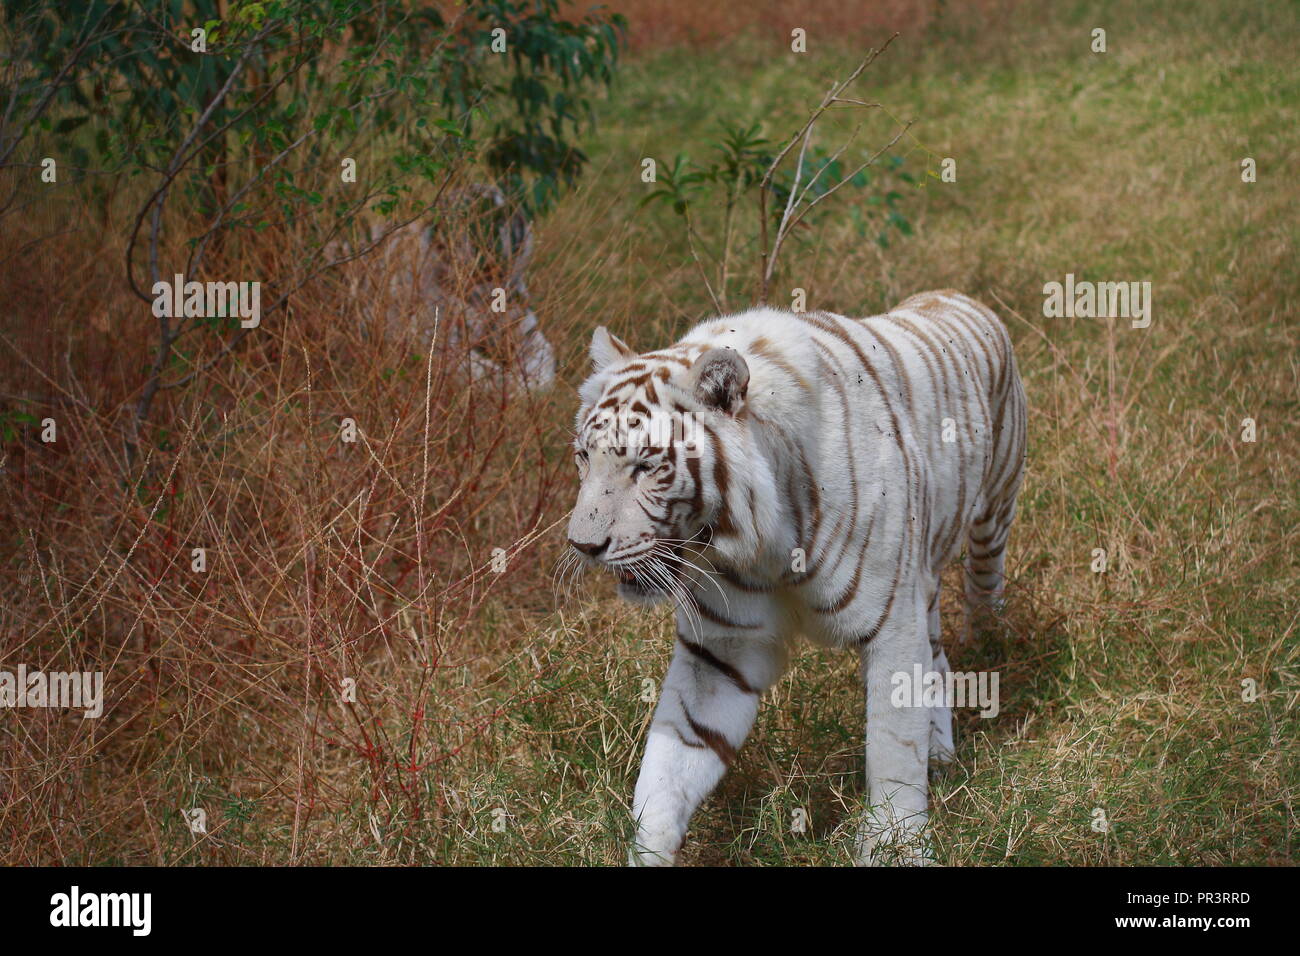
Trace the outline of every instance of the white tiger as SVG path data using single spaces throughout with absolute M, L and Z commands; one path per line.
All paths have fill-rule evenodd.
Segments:
M 511 207 L 502 191 L 494 185 L 476 184 L 446 195 L 429 217 L 397 226 L 391 221 L 374 222 L 369 233 L 374 249 L 360 261 L 348 263 L 345 275 L 352 298 L 363 304 L 369 327 L 383 334 L 411 333 L 425 348 L 431 344 L 437 325 L 441 345 L 466 351 L 466 367 L 472 379 L 504 380 L 510 385 L 538 392 L 550 388 L 555 379 L 555 356 L 532 308 L 525 276 L 535 248 L 531 226 L 521 210 Z M 353 255 L 351 244 L 337 240 L 326 248 L 330 259 Z
M 975 606 L 1002 606 L 1004 550 L 1023 473 L 1026 421 L 1024 394 L 1006 330 L 991 310 L 961 293 L 942 291 L 913 296 L 884 315 L 858 320 L 823 312 L 796 314 L 764 308 L 707 321 L 670 348 L 639 355 L 601 327 L 590 343 L 594 372 L 581 387 L 575 444 L 581 487 L 568 529 L 568 542 L 590 562 L 615 572 L 620 597 L 642 601 L 670 599 L 676 603 L 677 643 L 653 719 L 633 803 L 637 837 L 629 858 L 636 864 L 673 864 L 694 811 L 720 780 L 752 726 L 761 694 L 782 676 L 793 637 L 859 650 L 866 693 L 866 779 L 869 804 L 857 841 L 859 863 L 926 862 L 927 760 L 951 761 L 955 745 L 948 707 L 893 707 L 892 678 L 913 668 L 948 673 L 939 620 L 940 571 L 965 545 L 967 615 Z M 663 441 L 663 418 L 679 421 L 678 438 L 694 431 L 693 440 Z

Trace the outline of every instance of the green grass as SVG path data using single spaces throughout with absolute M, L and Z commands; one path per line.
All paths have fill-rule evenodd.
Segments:
M 1156 5 L 1092 4 L 1067 14 L 1031 5 L 1006 35 L 904 38 L 866 76 L 858 92 L 917 122 L 915 136 L 937 155 L 958 158 L 958 183 L 909 192 L 902 207 L 918 229 L 882 254 L 846 229 L 842 206 L 828 205 L 812 237 L 791 250 L 778 286 L 810 289 L 810 307 L 866 315 L 923 288 L 958 286 L 1008 313 L 1032 410 L 1030 470 L 1011 550 L 1013 604 L 1003 629 L 952 654 L 954 669 L 999 669 L 1004 709 L 993 721 L 961 714 L 959 763 L 934 783 L 932 823 L 940 861 L 953 864 L 1196 864 L 1296 862 L 1297 520 L 1295 323 L 1298 129 L 1294 6 L 1276 5 L 1266 17 L 1208 1 L 1160 11 Z M 620 248 L 613 281 L 634 296 L 617 307 L 616 330 L 643 349 L 669 341 L 711 310 L 674 217 L 665 207 L 636 211 L 640 157 L 703 156 L 717 120 L 762 121 L 768 134 L 784 137 L 857 52 L 820 44 L 805 58 L 749 38 L 722 56 L 667 52 L 630 64 L 603 110 L 591 154 L 598 172 L 583 192 L 612 202 L 606 217 L 586 227 L 591 245 Z M 807 650 L 767 702 L 737 766 L 694 820 L 686 863 L 841 864 L 861 801 L 861 697 L 852 656 Z M 531 759 L 497 782 L 531 809 L 518 823 L 564 862 L 618 862 L 624 851 L 610 812 L 628 802 L 650 705 L 636 700 L 636 679 L 663 674 L 670 642 L 662 622 L 625 633 L 636 612 L 587 610 L 580 626 L 585 649 L 549 648 L 573 665 L 571 701 L 515 727 Z M 1107 340 L 1104 321 L 1042 319 L 1042 283 L 1064 277 L 1153 281 L 1156 321 L 1147 331 L 1116 328 L 1117 470 L 1109 474 Z M 1099 578 L 1088 570 L 1093 546 L 1110 550 L 1110 571 Z M 952 579 L 944 603 L 951 648 L 959 616 Z M 1238 421 L 1249 414 L 1261 424 L 1259 442 L 1240 443 Z M 795 806 L 809 811 L 810 832 L 794 836 L 787 825 Z M 1091 27 L 1107 28 L 1109 53 L 1089 53 Z M 1256 157 L 1260 181 L 1240 183 L 1238 161 Z M 875 119 L 865 144 L 884 142 L 889 122 Z M 1242 702 L 1240 680 L 1256 679 L 1261 699 Z M 1094 808 L 1106 811 L 1110 833 L 1091 829 Z M 924 167 L 927 155 L 914 149 L 905 168 Z M 472 863 L 477 851 L 464 847 L 451 858 Z M 732 301 L 753 294 L 748 275 Z

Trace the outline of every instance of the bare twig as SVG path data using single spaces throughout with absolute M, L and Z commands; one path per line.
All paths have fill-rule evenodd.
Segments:
M 688 209 L 683 212 L 686 222 L 686 229 L 688 244 L 692 257 L 695 262 L 715 308 L 720 312 L 724 310 L 709 280 L 707 271 L 697 251 L 694 240 L 695 232 Z
M 799 186 L 805 158 L 816 122 L 837 103 L 857 108 L 878 108 L 879 104 L 858 101 L 841 96 L 847 89 L 892 43 L 900 35 L 896 32 L 878 48 L 872 50 L 844 80 L 834 83 L 803 125 L 790 139 L 772 161 L 759 184 L 760 252 L 760 304 L 766 304 L 778 253 L 786 236 L 807 210 L 796 212 L 812 183 L 808 184 L 801 194 Z M 774 176 L 797 143 L 800 147 L 793 184 L 773 241 L 769 244 L 767 196 Z M 884 149 L 813 202 L 823 199 L 877 159 Z M 893 147 L 902 133 L 885 148 Z
M 825 192 L 808 203 L 790 223 L 789 229 L 793 229 L 813 207 L 836 191 L 860 172 L 873 165 L 878 158 L 895 145 L 910 128 L 913 122 L 909 121 L 887 144 L 849 174 Z M 772 258 L 775 258 L 775 250 Z

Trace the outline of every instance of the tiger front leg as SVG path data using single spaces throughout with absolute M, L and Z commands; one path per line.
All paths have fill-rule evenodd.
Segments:
M 953 718 L 950 703 L 946 696 L 942 702 L 931 708 L 931 723 L 929 753 L 933 771 L 953 762 L 955 758 L 955 740 Z M 928 632 L 930 645 L 931 671 L 946 680 L 950 667 L 943 644 L 940 611 L 940 584 L 937 578 L 929 588 L 930 598 L 927 612 Z
M 753 725 L 761 695 L 783 672 L 787 658 L 784 641 L 765 637 L 683 638 L 680 633 L 652 721 L 632 806 L 637 832 L 629 856 L 630 865 L 673 865 L 684 839 L 691 816 L 724 775 Z
M 908 701 L 906 706 L 897 706 L 892 693 L 898 679 L 912 680 L 914 664 L 931 661 L 925 607 L 897 609 L 861 653 L 866 702 L 866 784 L 870 805 L 858 834 L 857 851 L 859 865 L 926 865 L 931 859 L 924 832 L 927 819 L 928 780 L 927 773 L 931 728 L 931 711 L 919 701 Z

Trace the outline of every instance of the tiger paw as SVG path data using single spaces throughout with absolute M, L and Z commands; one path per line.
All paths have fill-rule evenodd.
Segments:
M 676 861 L 676 851 L 650 849 L 639 839 L 629 850 L 628 865 L 634 867 L 663 867 L 674 866 Z
M 685 839 L 685 827 L 680 825 L 670 816 L 643 812 L 636 829 L 636 834 L 629 851 L 629 866 L 675 866 L 677 855 Z
M 929 866 L 935 863 L 932 850 L 923 831 L 924 819 L 917 825 L 898 824 L 894 825 L 882 824 L 871 814 L 859 830 L 856 845 L 856 866 Z

